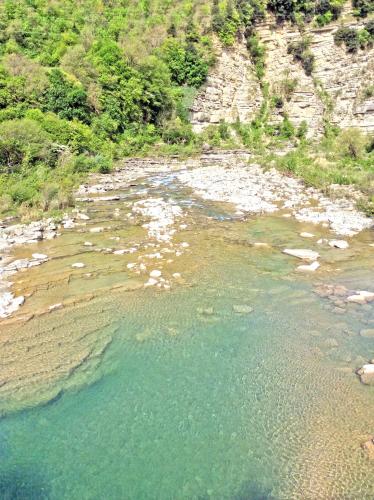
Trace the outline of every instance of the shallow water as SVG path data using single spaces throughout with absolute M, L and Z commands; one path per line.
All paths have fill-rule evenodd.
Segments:
M 350 305 L 344 314 L 335 313 L 328 301 L 312 291 L 317 283 L 341 283 L 353 289 L 370 289 L 373 285 L 373 235 L 367 232 L 354 239 L 348 251 L 321 248 L 321 269 L 311 276 L 294 272 L 298 261 L 281 253 L 284 247 L 316 248 L 315 240 L 328 234 L 326 230 L 277 216 L 238 218 L 232 206 L 202 201 L 177 184 L 175 177 L 165 174 L 144 179 L 129 190 L 126 201 L 89 205 L 90 221 L 54 241 L 39 243 L 37 250 L 52 257 L 48 263 L 15 276 L 14 289 L 31 295 L 14 319 L 3 323 L 0 338 L 4 359 L 0 375 L 8 381 L 0 387 L 0 407 L 4 415 L 0 423 L 0 498 L 103 499 L 372 499 L 374 495 L 374 466 L 360 446 L 374 430 L 374 389 L 361 384 L 353 371 L 373 355 L 373 339 L 359 337 L 359 330 L 374 322 L 373 306 Z M 140 221 L 126 218 L 132 202 L 145 197 L 144 188 L 150 196 L 170 197 L 184 209 L 183 222 L 188 226 L 174 235 L 174 244 L 190 243 L 179 257 L 167 254 L 147 267 L 161 270 L 173 283 L 170 291 L 142 287 L 148 276 L 133 274 L 125 265 L 150 251 L 148 236 Z M 94 251 L 98 248 L 122 248 L 138 244 L 135 254 L 123 255 Z M 36 246 L 17 249 L 18 256 L 30 256 Z M 109 229 L 99 234 L 87 233 L 90 226 L 103 226 Z M 310 231 L 317 236 L 313 241 L 300 238 L 300 231 Z M 49 306 L 63 301 L 65 308 L 48 313 Z M 85 269 L 71 270 L 73 262 L 85 262 Z M 267 242 L 271 248 L 254 248 L 253 242 Z M 171 279 L 174 272 L 181 273 L 181 279 Z M 112 214 L 115 208 L 121 209 L 118 218 Z M 82 247 L 88 239 L 95 247 Z M 243 313 L 235 312 L 235 306 L 242 306 Z

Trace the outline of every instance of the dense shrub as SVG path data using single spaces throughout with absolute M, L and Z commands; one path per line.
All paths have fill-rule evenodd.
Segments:
M 193 43 L 184 43 L 174 38 L 172 39 L 168 39 L 164 44 L 161 51 L 161 55 L 164 61 L 165 61 L 170 72 L 172 81 L 178 85 L 186 85 L 198 87 L 204 82 L 207 76 L 209 67 L 209 61 L 204 58 Z
M 346 129 L 341 132 L 336 141 L 336 148 L 340 155 L 354 159 L 358 159 L 362 157 L 366 150 L 368 143 L 368 139 L 359 129 L 353 128 L 349 128 L 351 129 Z
M 264 46 L 260 43 L 259 39 L 255 33 L 251 30 L 247 30 L 246 34 L 247 36 L 247 48 L 249 52 L 252 61 L 255 66 L 256 75 L 260 80 L 263 78 L 265 71 L 265 50 Z
M 45 93 L 44 100 L 44 106 L 46 110 L 55 112 L 57 114 L 62 118 L 70 120 L 76 119 L 86 123 L 90 121 L 89 113 L 89 109 L 87 101 L 87 93 L 83 87 L 67 80 L 67 79 L 60 70 L 55 69 L 51 71 L 49 78 L 50 84 Z
M 352 4 L 354 8 L 354 12 L 356 16 L 363 17 L 367 17 L 367 15 L 373 12 L 374 12 L 374 4 L 373 0 L 352 0 Z
M 10 173 L 18 171 L 22 167 L 31 166 L 39 161 L 51 162 L 52 158 L 52 143 L 49 134 L 43 130 L 37 122 L 29 119 L 6 121 L 0 124 L 0 173 Z
M 372 21 L 366 24 L 364 28 L 360 29 L 356 29 L 348 27 L 341 27 L 335 32 L 334 39 L 335 43 L 339 46 L 344 44 L 348 52 L 352 52 L 353 53 L 360 49 L 364 49 L 373 45 L 374 39 L 374 22 Z
M 303 38 L 302 40 L 295 42 L 289 44 L 287 49 L 289 54 L 293 55 L 294 60 L 300 62 L 306 74 L 309 76 L 312 74 L 314 67 L 314 60 L 315 58 L 312 52 L 309 50 L 310 42 L 307 38 Z
M 173 122 L 172 122 L 163 130 L 162 135 L 163 140 L 168 144 L 184 144 L 188 143 L 192 140 L 193 136 L 192 128 L 190 124 L 184 123 L 178 118 Z

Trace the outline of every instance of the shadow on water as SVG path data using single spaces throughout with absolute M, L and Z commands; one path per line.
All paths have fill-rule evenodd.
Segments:
M 231 500 L 277 500 L 271 493 L 269 489 L 266 488 L 262 485 L 257 482 L 253 481 L 246 481 L 241 484 L 239 489 L 231 498 Z
M 49 489 L 48 489 L 39 472 L 34 469 L 27 468 L 22 466 L 16 466 L 7 470 L 0 470 L 0 500 L 46 500 L 50 498 Z

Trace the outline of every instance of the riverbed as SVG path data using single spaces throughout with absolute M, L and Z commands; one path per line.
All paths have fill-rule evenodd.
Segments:
M 0 396 L 0 497 L 36 499 L 372 499 L 374 495 L 374 461 L 362 446 L 374 433 L 374 386 L 362 384 L 355 371 L 374 357 L 374 337 L 362 333 L 374 329 L 374 301 L 348 301 L 360 291 L 374 292 L 374 232 L 367 226 L 355 235 L 337 234 L 342 224 L 330 225 L 310 219 L 313 203 L 306 205 L 304 193 L 289 206 L 270 194 L 266 201 L 277 210 L 250 210 L 230 192 L 220 199 L 218 183 L 213 194 L 202 187 L 188 164 L 165 165 L 118 177 L 118 182 L 105 192 L 94 182 L 80 190 L 79 213 L 57 238 L 12 248 L 12 259 L 30 259 L 33 253 L 48 256 L 41 265 L 21 270 L 12 276 L 12 293 L 26 298 L 21 308 L 0 322 L 1 373 Z M 317 251 L 319 267 L 311 272 L 298 268 L 311 263 L 284 253 L 286 248 Z M 344 249 L 329 244 L 343 239 L 349 244 Z

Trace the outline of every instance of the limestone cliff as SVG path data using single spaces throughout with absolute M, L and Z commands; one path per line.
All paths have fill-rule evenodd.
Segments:
M 303 35 L 310 39 L 310 48 L 315 58 L 314 72 L 308 77 L 299 63 L 295 62 L 287 50 L 289 42 L 300 40 L 302 36 L 297 26 L 286 24 L 278 27 L 270 20 L 258 26 L 257 31 L 260 40 L 266 50 L 266 69 L 264 80 L 270 84 L 270 95 L 276 95 L 282 92 L 282 87 L 288 80 L 294 83 L 281 109 L 274 108 L 271 112 L 270 121 L 278 122 L 286 113 L 293 124 L 298 125 L 304 120 L 308 125 L 308 137 L 318 136 L 322 133 L 324 117 L 341 128 L 358 127 L 366 132 L 374 132 L 374 97 L 364 91 L 374 82 L 374 49 L 359 50 L 356 54 L 348 53 L 344 46 L 338 47 L 334 41 L 334 34 L 341 24 L 357 28 L 361 27 L 363 23 L 351 18 L 349 21 L 339 21 L 323 28 L 307 27 Z M 241 122 L 247 122 L 254 118 L 264 98 L 246 47 L 244 38 L 240 36 L 237 42 L 232 48 L 223 47 L 217 40 L 215 44 L 217 58 L 217 62 L 191 108 L 191 120 L 195 131 L 200 131 L 210 124 L 216 124 L 223 120 L 231 124 L 239 118 Z

